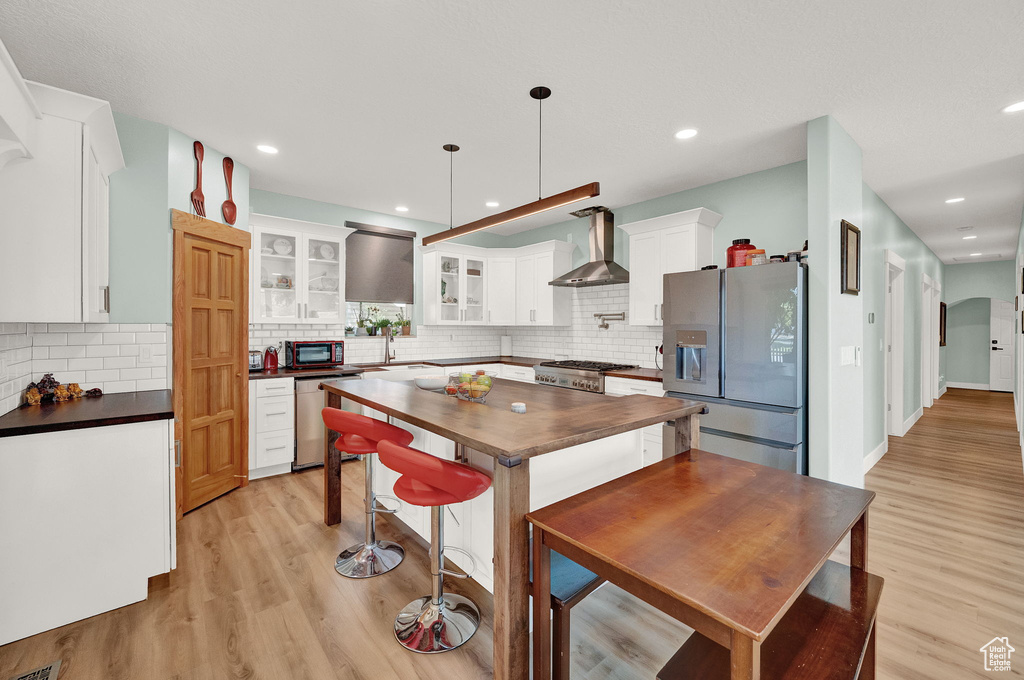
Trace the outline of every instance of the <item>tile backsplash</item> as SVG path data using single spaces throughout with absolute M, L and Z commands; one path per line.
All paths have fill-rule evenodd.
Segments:
M 572 326 L 560 327 L 502 327 L 418 326 L 415 337 L 397 337 L 394 346 L 398 361 L 410 361 L 457 357 L 489 356 L 499 354 L 501 335 L 511 335 L 513 339 L 513 353 L 522 356 L 600 360 L 634 364 L 645 367 L 655 367 L 655 347 L 662 342 L 661 327 L 630 326 L 624 321 L 610 321 L 608 329 L 600 329 L 593 313 L 602 312 L 611 313 L 628 310 L 628 284 L 573 289 Z M 383 361 L 384 342 L 381 337 L 345 337 L 342 325 L 251 324 L 250 329 L 250 348 L 259 350 L 286 340 L 311 339 L 346 339 L 346 363 L 374 363 Z
M 73 324 L 0 323 L 0 414 L 9 412 L 21 404 L 26 386 L 46 373 L 51 373 L 62 383 L 78 382 L 84 390 L 97 387 L 108 393 L 165 389 L 169 387 L 170 326 L 166 324 Z

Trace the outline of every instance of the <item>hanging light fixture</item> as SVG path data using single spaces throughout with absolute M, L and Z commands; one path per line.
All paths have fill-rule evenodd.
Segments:
M 460 150 L 460 146 L 453 144 L 444 144 L 443 149 L 450 154 L 450 211 L 449 230 L 453 229 L 453 189 L 454 185 L 453 170 L 453 165 L 454 153 Z
M 422 245 L 428 245 L 447 240 L 527 217 L 579 201 L 600 195 L 600 187 L 598 182 L 592 182 L 546 198 L 542 197 L 542 102 L 551 95 L 551 89 L 540 86 L 531 89 L 530 96 L 538 101 L 539 113 L 538 144 L 538 200 L 453 228 L 423 238 Z M 458 150 L 457 145 L 454 150 Z

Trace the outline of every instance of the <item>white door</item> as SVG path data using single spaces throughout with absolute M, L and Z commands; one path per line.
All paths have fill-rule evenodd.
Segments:
M 535 323 L 536 281 L 536 260 L 533 255 L 516 258 L 516 289 L 515 316 L 517 325 L 531 325 Z
M 991 331 L 990 390 L 1009 392 L 1013 391 L 1014 360 L 1013 355 L 1013 340 L 1015 320 L 1015 315 L 1012 303 L 1000 300 L 991 299 L 991 318 L 990 325 Z
M 489 258 L 487 262 L 486 281 L 487 323 L 491 325 L 516 325 L 516 260 L 510 257 L 505 258 Z
M 634 235 L 630 240 L 630 324 L 655 326 L 661 324 L 661 310 L 663 278 L 662 273 L 661 233 L 656 231 Z
M 554 252 L 544 252 L 536 255 L 534 259 L 535 264 L 534 277 L 534 322 L 543 325 L 554 325 L 554 289 L 548 284 L 554 277 Z

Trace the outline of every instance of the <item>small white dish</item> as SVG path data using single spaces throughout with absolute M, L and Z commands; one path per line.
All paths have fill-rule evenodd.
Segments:
M 418 388 L 430 391 L 436 391 L 445 387 L 448 382 L 448 378 L 445 376 L 418 376 L 413 379 Z
M 320 246 L 319 252 L 322 259 L 330 260 L 334 260 L 335 256 L 335 250 L 330 244 L 324 244 Z
M 278 238 L 273 243 L 273 248 L 276 253 L 283 256 L 288 255 L 292 252 L 292 245 L 286 238 Z

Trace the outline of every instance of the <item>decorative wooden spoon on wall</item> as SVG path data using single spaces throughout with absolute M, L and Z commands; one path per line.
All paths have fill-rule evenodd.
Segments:
M 233 160 L 229 157 L 223 158 L 223 167 L 227 191 L 227 198 L 222 205 L 222 214 L 227 224 L 234 225 L 237 215 L 237 208 L 232 199 L 232 188 Z
M 196 187 L 191 193 L 191 201 L 196 214 L 202 217 L 206 217 L 204 204 L 205 198 L 202 189 L 202 166 L 204 154 L 204 146 L 198 141 L 194 141 L 193 147 L 194 151 L 194 155 L 197 162 Z

